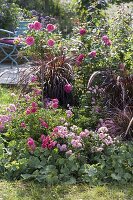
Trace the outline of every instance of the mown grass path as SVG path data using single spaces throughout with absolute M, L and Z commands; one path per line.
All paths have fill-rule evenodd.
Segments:
M 133 200 L 133 184 L 131 185 L 129 184 L 121 186 L 119 185 L 115 185 L 111 184 L 102 186 L 91 187 L 85 184 L 83 185 L 74 185 L 70 186 L 66 185 L 60 185 L 52 187 L 44 187 L 43 185 L 37 184 L 30 182 L 31 183 L 15 182 L 9 182 L 3 181 L 1 182 L 0 183 L 0 200 Z

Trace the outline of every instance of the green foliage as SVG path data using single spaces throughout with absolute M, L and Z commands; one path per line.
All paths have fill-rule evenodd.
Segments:
M 17 4 L 13 3 L 8 3 L 8 1 L 4 1 L 4 0 L 1 2 L 0 13 L 1 13 L 0 16 L 0 27 L 3 29 L 9 30 L 11 31 L 15 31 L 13 30 L 17 27 L 19 20 L 21 10 L 19 6 Z
M 124 183 L 133 180 L 133 160 L 132 156 L 133 150 L 133 144 L 132 142 L 130 143 L 121 143 L 113 147 L 109 147 L 104 154 L 99 157 L 99 158 L 97 157 L 96 159 L 99 163 L 101 165 L 99 170 L 99 174 L 104 181 L 111 181 Z

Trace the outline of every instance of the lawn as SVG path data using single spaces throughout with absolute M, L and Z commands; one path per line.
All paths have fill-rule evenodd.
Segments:
M 12 102 L 13 104 L 16 97 L 15 98 L 14 93 L 15 91 L 15 95 L 19 92 L 15 90 L 17 89 L 14 87 L 9 86 L 11 87 L 1 86 L 0 87 L 0 113 L 2 113 L 7 105 L 11 104 Z
M 36 184 L 32 182 L 28 183 L 24 183 L 20 181 L 12 182 L 1 181 L 0 184 L 0 200 L 56 200 L 107 200 L 133 200 L 133 189 L 132 191 L 133 185 L 128 184 L 123 186 L 110 184 L 108 185 L 101 186 L 91 187 L 85 184 L 79 185 L 60 185 L 52 187 L 44 187 L 44 185 Z

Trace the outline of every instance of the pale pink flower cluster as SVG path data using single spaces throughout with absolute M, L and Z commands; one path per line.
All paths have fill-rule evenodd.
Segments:
M 6 110 L 10 112 L 15 112 L 17 109 L 15 104 L 10 104 L 9 107 L 8 106 Z
M 25 97 L 26 101 L 29 101 L 31 99 L 30 95 L 27 94 L 23 96 Z
M 72 155 L 72 150 L 68 150 L 67 152 L 66 150 L 66 155 L 69 155 L 67 156 Z
M 83 138 L 85 138 L 89 136 L 90 134 L 90 132 L 86 129 L 80 133 L 80 137 Z
M 66 110 L 66 114 L 68 118 L 71 118 L 73 116 L 73 112 L 70 110 Z
M 76 132 L 77 132 L 78 128 L 76 125 L 74 125 L 70 127 L 70 130 Z
M 54 137 L 67 138 L 68 132 L 68 131 L 67 127 L 63 126 L 58 126 L 54 128 L 53 131 L 52 135 L 56 136 Z
M 61 151 L 67 151 L 67 145 L 66 144 L 62 144 L 61 146 L 61 144 L 57 144 L 57 148 Z
M 81 148 L 82 146 L 82 144 L 80 138 L 78 139 L 72 139 L 71 143 L 72 147 L 77 148 Z
M 109 145 L 113 144 L 114 141 L 112 140 L 114 139 L 110 138 L 112 137 L 107 134 L 108 132 L 108 131 L 107 127 L 103 127 L 105 126 L 101 127 L 98 129 L 99 139 L 102 140 L 103 143 L 107 145 Z
M 5 127 L 6 124 L 11 121 L 11 116 L 9 115 L 0 115 L 0 131 L 3 131 Z

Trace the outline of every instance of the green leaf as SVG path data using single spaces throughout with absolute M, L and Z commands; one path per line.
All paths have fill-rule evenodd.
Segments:
M 115 180 L 120 181 L 121 179 L 121 177 L 120 176 L 113 173 L 112 172 L 111 177 Z
M 25 180 L 27 180 L 33 178 L 33 175 L 29 174 L 22 174 L 21 177 Z

